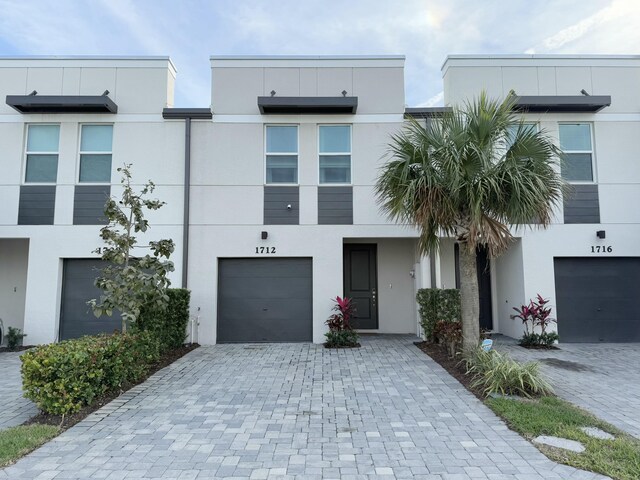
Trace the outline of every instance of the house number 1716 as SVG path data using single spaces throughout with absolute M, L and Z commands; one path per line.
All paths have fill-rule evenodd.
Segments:
M 613 251 L 612 246 L 606 246 L 598 245 L 596 246 L 591 246 L 591 253 L 610 253 Z
M 272 246 L 273 247 L 264 247 L 266 246 L 258 247 L 256 245 L 255 249 L 255 253 L 258 254 L 275 254 L 276 252 L 276 247 Z

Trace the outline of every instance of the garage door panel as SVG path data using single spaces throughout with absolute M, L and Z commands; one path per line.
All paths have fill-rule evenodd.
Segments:
M 261 278 L 227 278 L 221 285 L 220 289 L 221 295 L 231 298 L 242 299 L 252 298 L 261 299 L 277 298 L 281 299 L 296 298 L 310 298 L 310 289 L 311 283 L 308 278 L 296 277 L 282 278 L 265 277 Z M 265 283 L 269 285 L 265 289 Z
M 93 335 L 101 333 L 111 333 L 115 330 L 119 330 L 121 326 L 121 316 L 116 312 L 110 317 L 105 315 L 97 319 L 87 304 L 89 300 L 100 297 L 102 291 L 94 285 L 95 278 L 98 276 L 103 264 L 101 260 L 91 259 L 65 259 L 63 265 L 63 282 L 60 317 L 60 330 L 59 335 L 60 341 L 80 337 L 84 335 Z
M 640 317 L 635 306 L 639 292 L 640 280 L 640 258 L 635 257 L 577 258 L 554 258 L 558 330 L 561 342 L 640 342 Z
M 219 343 L 245 342 L 307 342 L 312 340 L 312 261 L 308 258 L 272 258 L 268 259 L 219 259 L 218 305 L 218 323 L 217 327 Z

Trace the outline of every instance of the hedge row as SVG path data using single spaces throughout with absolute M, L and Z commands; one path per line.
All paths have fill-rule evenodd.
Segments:
M 186 338 L 186 330 L 189 318 L 189 305 L 190 291 L 182 289 L 168 289 L 169 303 L 165 310 L 144 310 L 129 334 L 87 336 L 77 339 L 41 346 L 22 354 L 22 374 L 24 395 L 33 401 L 43 411 L 56 415 L 73 413 L 92 403 L 106 393 L 120 389 L 124 384 L 137 382 L 147 374 L 152 364 L 158 361 L 163 352 L 182 346 Z
M 150 365 L 160 358 L 160 343 L 154 336 L 148 333 L 141 332 L 136 334 L 119 334 L 90 336 L 41 346 L 28 351 L 21 356 L 24 397 L 31 399 L 43 411 L 57 415 L 73 413 L 90 404 L 96 399 L 108 392 L 116 390 L 126 383 L 139 381 L 148 371 Z
M 133 331 L 146 331 L 152 333 L 159 341 L 162 350 L 178 348 L 184 344 L 187 336 L 187 327 L 189 320 L 189 313 L 190 291 L 186 289 L 168 289 L 167 294 L 169 298 L 169 302 L 166 308 L 162 310 L 154 309 L 143 309 L 138 319 L 133 326 Z
M 456 289 L 444 289 L 430 288 L 428 289 L 419 289 L 416 298 L 419 306 L 420 322 L 422 328 L 425 336 L 428 340 L 433 340 L 435 324 L 439 321 L 454 321 L 459 322 L 461 318 L 460 292 Z

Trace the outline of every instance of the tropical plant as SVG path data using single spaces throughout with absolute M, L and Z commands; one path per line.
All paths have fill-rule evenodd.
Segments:
M 140 247 L 134 234 L 147 232 L 150 223 L 144 218 L 144 210 L 158 210 L 166 203 L 159 200 L 144 198 L 154 191 L 155 185 L 149 180 L 138 194 L 131 185 L 131 164 L 126 164 L 116 170 L 122 174 L 123 193 L 120 200 L 109 198 L 105 206 L 105 215 L 110 222 L 100 230 L 100 236 L 106 245 L 95 250 L 108 265 L 101 270 L 101 274 L 95 281 L 95 285 L 104 292 L 99 300 L 93 299 L 88 302 L 97 318 L 106 313 L 110 317 L 115 309 L 120 311 L 122 319 L 122 333 L 126 332 L 128 323 L 135 322 L 143 308 L 163 309 L 169 301 L 166 291 L 170 284 L 167 274 L 174 270 L 173 263 L 168 260 L 175 247 L 171 239 L 151 241 L 146 246 Z M 134 248 L 148 248 L 152 253 L 141 256 L 134 254 Z
M 467 373 L 473 376 L 471 387 L 481 389 L 484 395 L 494 394 L 507 395 L 517 395 L 527 397 L 545 395 L 553 392 L 552 387 L 539 371 L 539 364 L 535 362 L 519 363 L 507 355 L 494 350 L 485 351 L 479 347 L 466 354 L 465 361 Z
M 461 108 L 455 107 L 423 126 L 413 119 L 398 133 L 392 136 L 388 151 L 390 159 L 382 168 L 377 181 L 376 189 L 381 208 L 394 220 L 416 226 L 420 233 L 418 245 L 423 255 L 437 250 L 440 236 L 451 237 L 460 245 L 461 309 L 464 349 L 474 349 L 479 341 L 479 304 L 476 259 L 476 248 L 485 245 L 492 259 L 507 250 L 513 238 L 510 226 L 546 227 L 550 223 L 554 206 L 560 202 L 565 184 L 559 174 L 560 151 L 546 132 L 530 129 L 518 115 L 513 113 L 514 99 L 511 95 L 502 102 L 489 99 L 483 92 L 479 98 Z
M 452 322 L 460 322 L 460 291 L 455 289 L 426 288 L 428 289 L 419 289 L 416 295 L 416 300 L 419 307 L 420 323 L 427 341 L 433 341 L 435 336 L 435 327 L 437 322 L 441 320 Z
M 441 320 L 435 323 L 434 331 L 434 335 L 440 342 L 445 344 L 449 355 L 452 357 L 459 353 L 462 337 L 462 330 L 461 323 L 458 321 Z
M 7 345 L 10 350 L 16 349 L 22 342 L 23 338 L 27 336 L 26 334 L 22 333 L 22 329 L 9 326 L 8 331 L 6 336 L 7 338 Z
M 549 300 L 544 298 L 538 293 L 536 299 L 530 301 L 528 305 L 522 305 L 518 308 L 514 307 L 516 314 L 511 316 L 512 319 L 520 319 L 524 325 L 525 332 L 519 342 L 523 346 L 542 346 L 549 347 L 553 345 L 559 338 L 556 332 L 547 332 L 547 328 L 553 323 L 557 323 L 556 319 L 551 317 L 552 308 L 548 306 Z M 541 333 L 535 332 L 538 327 Z
M 335 304 L 332 309 L 335 313 L 331 314 L 325 323 L 329 327 L 329 331 L 325 335 L 326 339 L 325 346 L 329 348 L 350 347 L 355 347 L 359 346 L 357 332 L 352 328 L 351 321 L 355 314 L 355 304 L 352 298 L 337 296 L 334 300 Z

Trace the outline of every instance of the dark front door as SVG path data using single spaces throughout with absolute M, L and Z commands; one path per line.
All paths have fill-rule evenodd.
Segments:
M 640 257 L 616 257 L 596 258 L 573 257 L 571 258 L 554 258 L 554 265 L 558 332 L 561 342 L 640 342 L 640 314 L 638 314 L 637 303 L 640 281 Z
M 312 342 L 312 260 L 308 258 L 232 258 L 219 260 L 217 343 L 269 342 Z
M 477 268 L 479 299 L 479 321 L 481 329 L 493 330 L 492 311 L 491 278 L 490 262 L 487 250 L 484 246 L 477 249 Z
M 490 267 L 490 261 L 486 247 L 477 247 L 476 256 L 479 301 L 479 327 L 488 331 L 493 329 L 492 312 L 491 272 Z M 460 289 L 459 245 L 456 243 L 454 247 L 455 258 L 456 282 L 456 288 Z
M 352 298 L 355 302 L 357 311 L 353 324 L 356 329 L 378 329 L 377 290 L 377 244 L 344 244 L 344 296 Z

